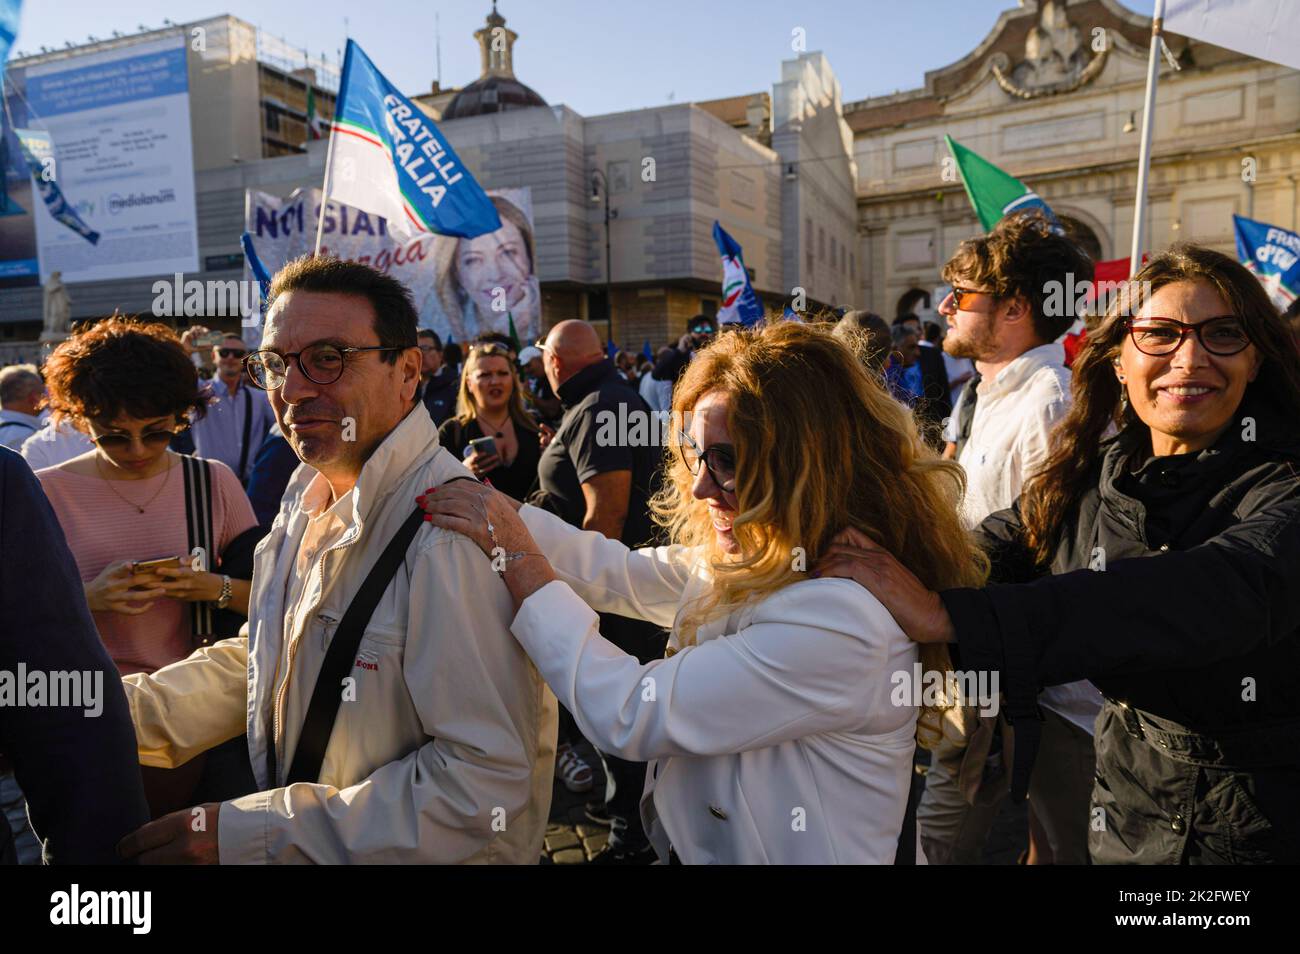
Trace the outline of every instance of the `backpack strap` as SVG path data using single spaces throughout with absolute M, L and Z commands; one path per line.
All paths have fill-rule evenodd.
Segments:
M 212 486 L 210 467 L 206 460 L 181 454 L 184 480 L 187 534 L 191 553 L 200 547 L 205 557 L 205 569 L 211 571 L 215 565 L 213 530 Z M 189 603 L 193 642 L 196 647 L 209 644 L 214 630 L 213 604 L 206 601 L 196 601 Z

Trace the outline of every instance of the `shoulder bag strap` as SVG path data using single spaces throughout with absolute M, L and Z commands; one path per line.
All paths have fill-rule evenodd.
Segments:
M 343 681 L 351 672 L 362 635 L 378 603 L 404 560 L 408 549 L 426 515 L 421 507 L 410 514 L 374 564 L 349 605 L 331 639 L 312 694 L 294 756 L 284 783 L 318 782 L 325 753 L 341 703 Z M 268 742 L 268 764 L 270 785 L 276 786 L 275 739 Z
M 342 698 L 343 681 L 352 670 L 363 633 L 377 605 L 405 558 L 406 552 L 425 518 L 425 511 L 418 507 L 406 519 L 372 567 L 350 603 L 332 637 L 315 684 L 293 759 L 283 784 L 317 783 Z M 275 738 L 268 740 L 268 778 L 270 786 L 279 786 Z M 476 480 L 461 475 L 450 480 Z

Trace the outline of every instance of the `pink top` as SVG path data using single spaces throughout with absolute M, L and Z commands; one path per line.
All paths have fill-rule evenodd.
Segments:
M 121 560 L 148 560 L 190 553 L 186 524 L 183 468 L 177 459 L 168 470 L 147 479 L 114 481 L 111 489 L 104 478 L 77 474 L 55 467 L 35 471 L 60 522 L 84 582 L 93 581 L 108 564 Z M 91 613 L 102 640 L 121 673 L 151 672 L 189 655 L 192 647 L 188 602 L 162 597 L 145 614 L 129 615 L 109 611 Z M 247 497 L 232 470 L 222 462 L 208 460 L 212 476 L 213 532 L 220 551 L 257 521 Z M 146 506 L 143 514 L 121 498 Z

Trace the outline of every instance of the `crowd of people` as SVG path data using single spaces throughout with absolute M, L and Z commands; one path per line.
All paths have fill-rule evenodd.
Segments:
M 359 263 L 299 258 L 273 277 L 260 341 L 115 316 L 81 326 L 42 365 L 0 370 L 0 597 L 7 620 L 0 669 L 107 675 L 96 718 L 62 705 L 0 707 L 0 857 L 27 862 L 537 862 L 555 783 L 588 796 L 587 817 L 611 831 L 595 863 L 979 863 L 1002 805 L 1028 798 L 1027 864 L 1228 864 L 1300 861 L 1298 720 L 1288 709 L 1300 662 L 1300 352 L 1290 326 L 1249 271 L 1219 252 L 1187 245 L 1157 255 L 1096 315 L 1068 366 L 1064 338 L 1080 316 L 1056 313 L 1046 290 L 1093 279 L 1091 259 L 1047 217 L 1029 212 L 961 243 L 947 262 L 937 316 L 850 311 L 736 328 L 699 314 L 657 354 L 610 350 L 587 321 L 561 320 L 533 345 L 491 331 L 459 347 L 422 328 L 403 285 Z

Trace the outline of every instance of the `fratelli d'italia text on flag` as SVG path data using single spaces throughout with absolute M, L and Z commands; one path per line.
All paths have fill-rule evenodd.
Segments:
M 713 228 L 713 237 L 721 255 L 723 268 L 722 303 L 716 316 L 719 324 L 736 323 L 752 325 L 763 317 L 763 308 L 753 289 L 744 265 L 742 247 L 715 221 Z
M 1234 215 L 1233 220 L 1239 261 L 1257 277 L 1279 311 L 1287 308 L 1300 293 L 1300 235 L 1286 229 Z
M 389 230 L 403 237 L 428 232 L 471 238 L 502 227 L 497 209 L 428 116 L 399 92 L 379 71 L 355 42 L 348 40 L 332 135 L 332 153 L 323 196 L 384 217 Z
M 949 136 L 944 137 L 954 159 L 967 195 L 985 231 L 992 230 L 998 221 L 1008 214 L 1038 208 L 1051 218 L 1055 217 L 1045 202 L 1034 192 L 1017 179 L 955 141 Z

